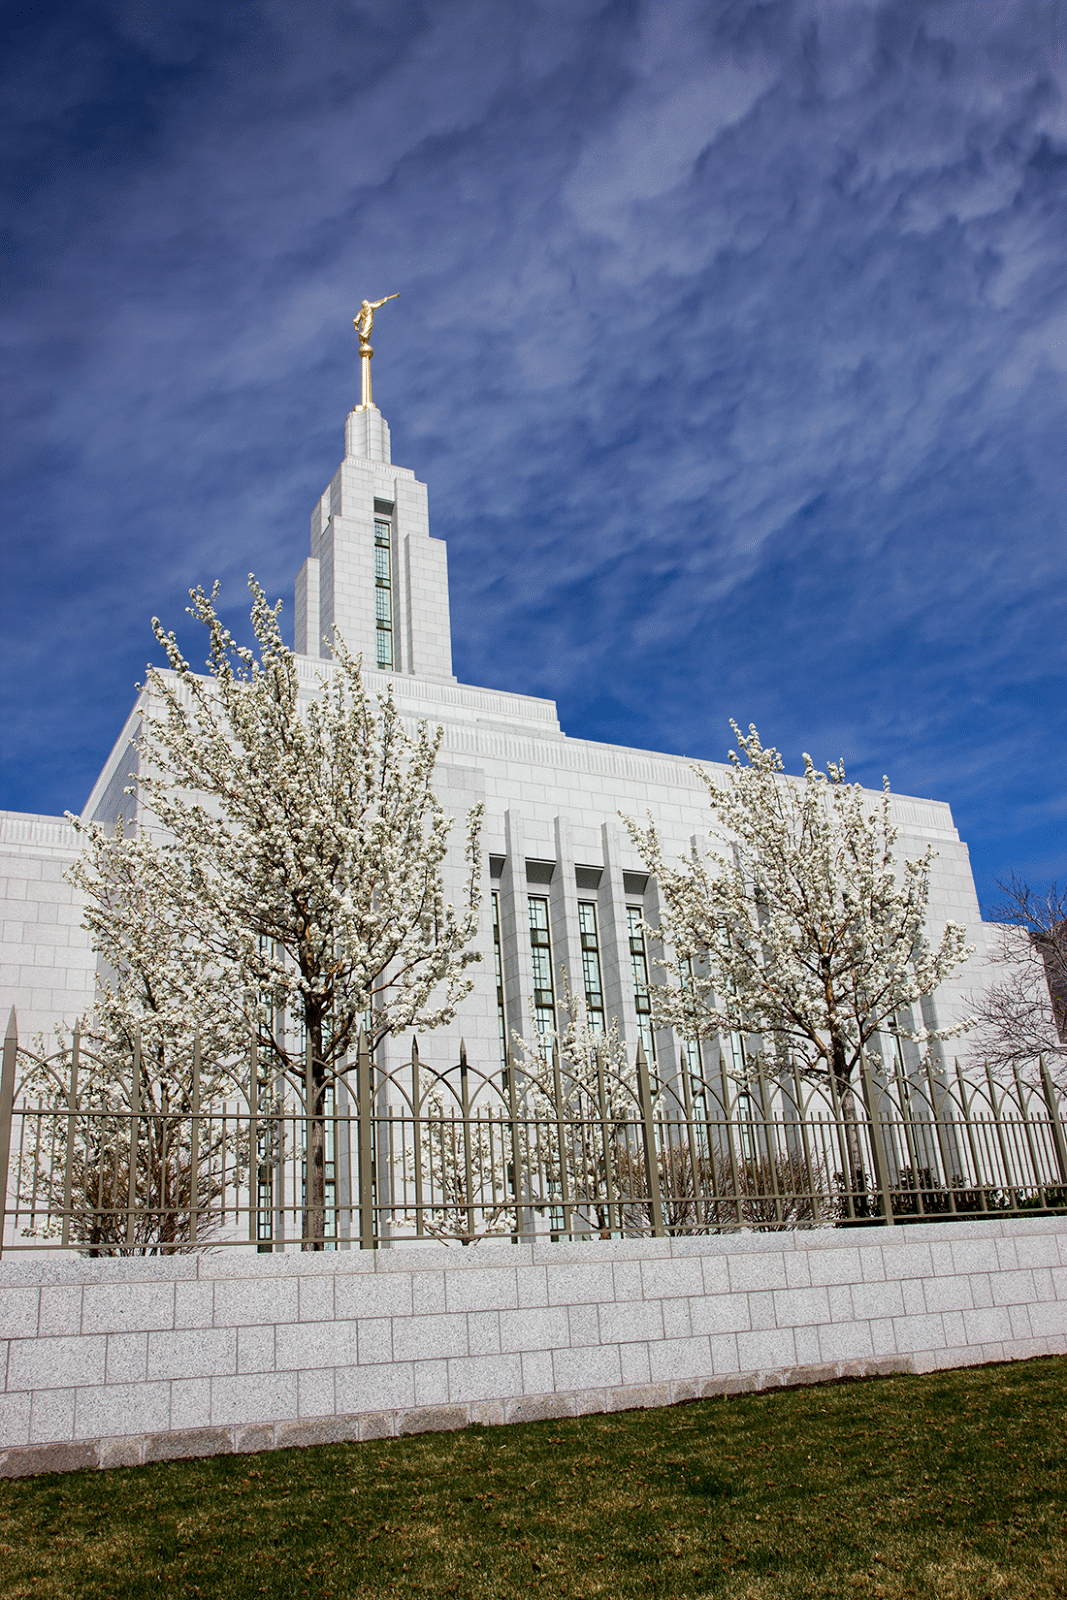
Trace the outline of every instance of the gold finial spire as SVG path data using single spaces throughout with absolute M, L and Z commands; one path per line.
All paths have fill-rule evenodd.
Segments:
M 374 302 L 363 299 L 360 311 L 353 320 L 355 329 L 358 335 L 362 374 L 362 394 L 360 410 L 372 407 L 371 374 L 370 363 L 374 353 L 370 340 L 374 317 L 374 312 L 391 299 L 398 298 L 400 294 L 393 294 Z

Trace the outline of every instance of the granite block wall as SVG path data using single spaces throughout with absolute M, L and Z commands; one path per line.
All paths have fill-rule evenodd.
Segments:
M 893 1370 L 921 1370 L 1067 1351 L 1067 1217 L 648 1240 L 400 1248 L 375 1252 L 263 1255 L 236 1250 L 167 1259 L 102 1259 L 10 1255 L 0 1265 L 0 1475 L 294 1445 L 660 1404 L 717 1393 Z

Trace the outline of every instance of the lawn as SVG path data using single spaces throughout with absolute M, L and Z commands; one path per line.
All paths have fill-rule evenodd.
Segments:
M 0 1483 L 0 1592 L 6 1597 L 158 1597 L 453 1596 L 497 1600 L 528 1595 L 717 1597 L 914 1596 L 953 1600 L 1038 1600 L 1067 1593 L 1067 1358 L 716 1399 L 665 1409 L 346 1445 Z

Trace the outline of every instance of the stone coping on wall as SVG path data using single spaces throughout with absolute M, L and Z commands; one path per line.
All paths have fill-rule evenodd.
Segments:
M 86 1258 L 40 1253 L 0 1261 L 0 1476 L 118 1465 L 650 1406 L 767 1387 L 1067 1352 L 1067 1217 L 989 1218 L 872 1228 L 733 1233 L 682 1238 L 404 1246 L 378 1251 L 261 1254 L 243 1247 L 176 1257 Z

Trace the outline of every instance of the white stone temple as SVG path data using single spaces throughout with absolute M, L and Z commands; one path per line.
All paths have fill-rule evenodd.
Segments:
M 678 1060 L 678 1041 L 650 1030 L 648 989 L 657 974 L 642 941 L 639 921 L 658 922 L 657 893 L 619 821 L 619 812 L 641 818 L 651 811 L 667 848 L 686 855 L 694 837 L 706 839 L 711 821 L 704 784 L 688 758 L 570 738 L 560 729 L 554 702 L 458 683 L 452 671 L 446 547 L 430 534 L 426 488 L 409 468 L 391 464 L 388 424 L 371 403 L 354 409 L 346 421 L 344 459 L 312 513 L 310 554 L 296 578 L 294 642 L 309 698 L 328 664 L 324 639 L 339 629 L 354 653 L 362 653 L 371 692 L 391 687 L 402 714 L 444 727 L 435 788 L 444 808 L 461 819 L 476 801 L 485 805 L 482 961 L 470 969 L 476 984 L 454 1025 L 420 1039 L 423 1060 L 440 1068 L 454 1063 L 462 1035 L 473 1066 L 494 1070 L 511 1030 L 528 1033 L 531 1010 L 543 1025 L 552 1019 L 561 965 L 598 1019 L 618 1017 L 625 1041 L 661 1061 Z M 3 909 L 0 990 L 3 1015 L 15 1004 L 21 1039 L 72 1021 L 92 1007 L 95 967 L 77 898 L 63 874 L 79 849 L 75 832 L 63 818 L 0 812 L 0 895 Z M 933 870 L 929 936 L 935 942 L 946 919 L 964 923 L 981 956 L 983 929 L 967 851 L 944 802 L 897 796 L 893 801 L 901 856 L 918 856 L 931 842 L 939 854 Z M 111 823 L 120 810 L 133 821 L 137 800 L 124 794 L 137 760 L 130 747 L 145 708 L 138 699 L 87 801 L 82 815 Z M 937 1020 L 944 1025 L 970 1009 L 966 996 L 979 985 L 974 962 L 935 996 Z M 463 829 L 456 826 L 451 867 L 458 897 L 462 873 Z M 410 1053 L 410 1040 L 386 1043 L 389 1067 Z

